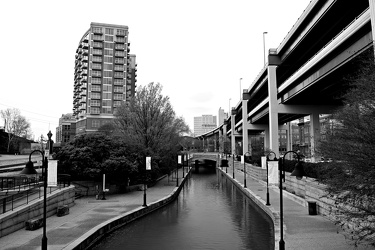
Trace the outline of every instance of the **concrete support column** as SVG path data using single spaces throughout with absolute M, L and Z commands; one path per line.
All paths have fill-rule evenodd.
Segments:
M 234 155 L 235 153 L 235 134 L 234 136 L 235 132 L 235 120 L 236 110 L 232 108 L 231 113 L 231 154 Z
M 248 144 L 249 146 L 248 139 L 248 125 L 247 118 L 248 114 L 247 109 L 247 100 L 242 100 L 242 129 L 243 143 L 243 147 L 242 145 L 243 150 L 242 154 L 245 155 L 246 152 L 249 152 Z
M 227 136 L 227 126 L 228 122 L 225 118 L 223 128 L 223 152 L 226 152 L 225 149 L 226 151 L 225 147 L 227 144 L 228 139 Z M 229 153 L 228 151 L 227 153 Z
M 293 150 L 293 131 L 291 122 L 288 122 L 287 125 L 288 129 L 287 127 L 287 151 L 289 151 Z
M 275 65 L 269 65 L 268 68 L 268 82 L 269 104 L 269 132 L 270 136 L 269 147 L 274 153 L 275 151 L 276 156 L 279 157 L 278 126 L 278 110 L 277 93 L 276 70 L 277 66 Z
M 222 153 L 223 153 L 223 149 L 224 139 L 223 134 L 221 129 L 219 129 L 219 152 Z
M 264 145 L 265 149 L 270 149 L 270 136 L 269 127 L 267 127 L 264 132 L 265 136 L 264 137 Z
M 321 159 L 317 152 L 317 144 L 320 138 L 320 124 L 319 113 L 314 113 L 310 115 L 310 132 L 311 152 L 311 158 L 312 162 L 315 162 Z

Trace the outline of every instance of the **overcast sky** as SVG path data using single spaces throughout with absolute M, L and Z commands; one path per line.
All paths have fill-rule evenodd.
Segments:
M 23 0 L 19 1 L 1 1 L 0 6 L 1 36 L 0 45 L 2 49 L 1 60 L 0 110 L 15 107 L 30 121 L 35 140 L 51 131 L 54 140 L 59 117 L 63 114 L 72 113 L 75 53 L 82 35 L 89 29 L 91 22 L 127 25 L 129 29 L 130 53 L 136 54 L 138 67 L 137 85 L 146 85 L 150 82 L 160 82 L 163 87 L 163 95 L 168 96 L 178 116 L 182 116 L 193 131 L 193 117 L 206 114 L 217 115 L 221 106 L 227 113 L 230 103 L 233 107 L 240 101 L 240 77 L 242 88 L 248 88 L 264 66 L 263 32 L 269 32 L 265 37 L 265 49 L 277 48 L 309 4 L 310 0 L 191 0 L 187 1 L 173 0 L 155 0 L 87 1 L 71 0 L 59 1 Z

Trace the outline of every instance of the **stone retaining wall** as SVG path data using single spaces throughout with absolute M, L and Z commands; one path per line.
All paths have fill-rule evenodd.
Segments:
M 31 202 L 27 205 L 18 207 L 12 211 L 7 212 L 4 214 L 0 215 L 0 237 L 2 237 L 25 227 L 25 223 L 27 220 L 40 218 L 43 217 L 44 208 L 43 207 L 44 201 L 44 197 L 40 198 L 42 199 L 35 200 Z M 47 218 L 57 213 L 57 207 L 65 205 L 71 207 L 74 205 L 75 197 L 74 186 L 70 186 L 56 191 L 51 194 L 47 194 Z

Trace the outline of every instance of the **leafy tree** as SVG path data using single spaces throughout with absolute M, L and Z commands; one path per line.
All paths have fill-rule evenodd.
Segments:
M 320 148 L 321 154 L 334 160 L 328 172 L 331 178 L 324 178 L 327 185 L 327 191 L 329 196 L 335 200 L 337 206 L 332 210 L 332 214 L 336 216 L 338 224 L 345 228 L 350 228 L 350 235 L 356 245 L 362 243 L 375 245 L 375 128 L 375 66 L 372 48 L 362 59 L 358 70 L 354 76 L 349 79 L 351 88 L 344 96 L 345 104 L 343 108 L 333 115 L 333 121 L 330 127 L 321 138 L 325 138 L 320 144 Z
M 181 117 L 177 117 L 169 101 L 169 98 L 162 95 L 162 86 L 158 83 L 150 83 L 146 86 L 142 87 L 138 87 L 136 96 L 127 103 L 125 103 L 117 109 L 115 123 L 118 133 L 128 145 L 138 149 L 139 157 L 138 161 L 141 170 L 145 165 L 144 160 L 146 156 L 151 156 L 157 163 L 155 167 L 153 166 L 152 172 L 158 171 L 167 172 L 176 165 L 176 156 L 180 146 L 179 144 L 183 134 L 189 132 L 189 128 Z
M 112 138 L 102 133 L 94 133 L 90 134 L 85 134 L 78 136 L 72 141 L 67 144 L 57 153 L 56 157 L 59 161 L 59 172 L 70 174 L 76 179 L 100 179 L 103 174 L 107 174 L 110 180 L 116 182 L 124 182 L 128 177 L 132 177 L 136 175 L 135 153 L 132 153 L 131 149 L 122 142 L 120 138 Z
M 5 132 L 9 133 L 8 134 L 8 140 L 7 151 L 9 154 L 10 148 L 10 146 L 14 138 L 19 137 L 24 137 L 26 138 L 31 135 L 30 130 L 30 124 L 26 119 L 24 116 L 22 116 L 19 110 L 15 108 L 11 109 L 8 108 L 8 109 L 0 111 L 2 117 L 4 121 L 5 128 Z

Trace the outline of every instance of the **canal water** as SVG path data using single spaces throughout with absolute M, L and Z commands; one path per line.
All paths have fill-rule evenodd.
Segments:
M 178 198 L 170 204 L 144 217 L 121 228 L 109 235 L 91 249 L 105 249 L 117 250 L 124 249 L 149 250 L 193 250 L 197 249 L 228 250 L 244 249 L 265 250 L 274 248 L 274 238 L 273 225 L 271 219 L 263 214 L 250 199 L 246 197 L 228 180 L 219 172 L 217 174 L 200 169 L 200 174 L 192 174 L 191 178 L 186 181 L 185 185 Z

